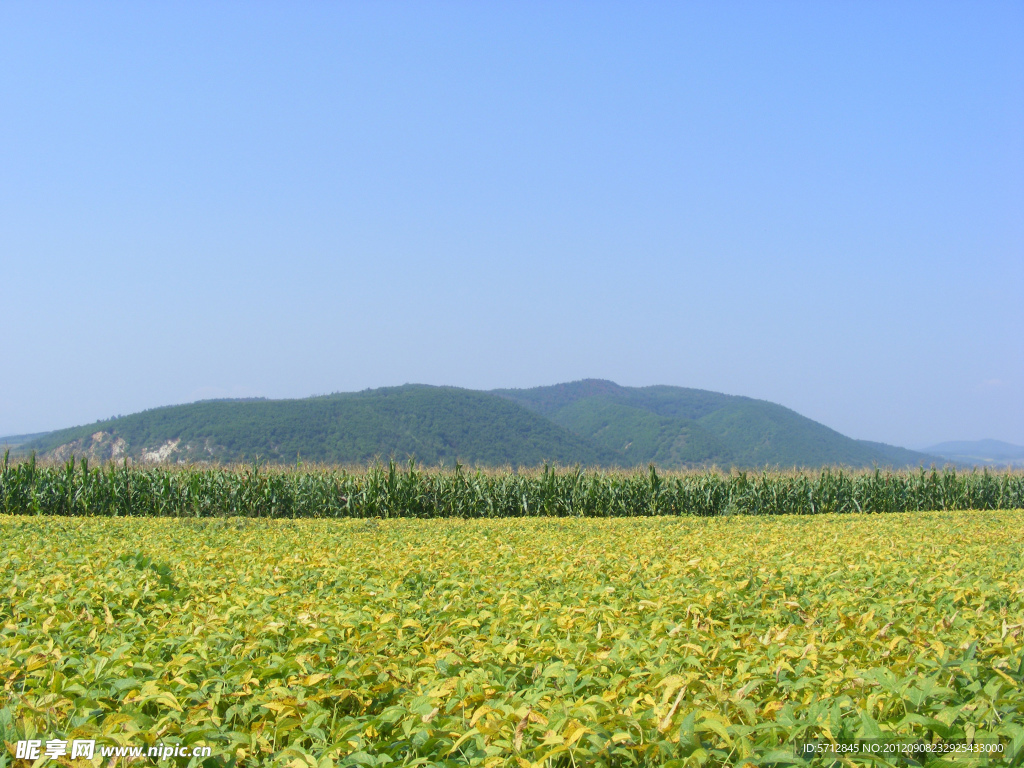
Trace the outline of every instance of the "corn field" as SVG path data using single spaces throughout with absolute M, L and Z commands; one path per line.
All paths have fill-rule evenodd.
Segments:
M 546 467 L 532 472 L 467 470 L 458 464 L 452 471 L 424 470 L 391 462 L 356 471 L 333 468 L 266 469 L 256 465 L 244 467 L 136 467 L 124 463 L 90 467 L 87 461 L 43 466 L 34 460 L 12 462 L 6 453 L 0 471 L 0 514 L 77 515 L 109 516 L 306 518 L 335 517 L 374 518 L 629 517 L 664 515 L 766 515 L 1024 508 L 1024 472 L 921 470 L 904 472 L 827 469 L 817 472 L 660 473 L 654 466 L 633 472 L 606 472 Z

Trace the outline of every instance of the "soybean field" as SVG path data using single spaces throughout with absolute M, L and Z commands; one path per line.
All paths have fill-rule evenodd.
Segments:
M 649 516 L 636 518 L 496 517 L 477 519 L 272 519 L 264 517 L 149 517 L 39 508 L 52 514 L 0 515 L 0 734 L 8 749 L 0 764 L 9 766 L 18 740 L 90 738 L 106 745 L 174 743 L 212 746 L 212 757 L 163 764 L 223 766 L 702 766 L 831 764 L 819 756 L 798 757 L 795 745 L 806 739 L 828 744 L 866 738 L 996 745 L 1002 752 L 967 756 L 970 765 L 1008 765 L 1024 744 L 1024 512 L 979 510 L 888 514 Z M 959 757 L 918 757 L 844 757 L 842 764 L 961 764 Z M 155 479 L 188 475 L 152 472 Z

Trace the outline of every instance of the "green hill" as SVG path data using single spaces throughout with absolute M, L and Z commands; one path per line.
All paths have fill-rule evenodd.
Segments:
M 877 443 L 854 440 L 782 406 L 770 402 L 702 390 L 665 386 L 631 388 L 600 380 L 585 380 L 566 384 L 522 390 L 494 390 L 496 394 L 519 403 L 607 449 L 618 453 L 626 464 L 645 464 L 652 461 L 663 466 L 689 466 L 715 464 L 722 466 L 821 466 L 830 464 L 900 466 L 942 462 L 935 457 Z
M 534 466 L 546 461 L 569 464 L 599 465 L 613 463 L 616 457 L 546 419 L 510 401 L 482 392 L 454 388 L 409 385 L 398 387 L 293 400 L 211 401 L 159 408 L 95 424 L 51 433 L 21 447 L 62 460 L 75 453 L 101 460 L 124 457 L 152 461 L 249 461 L 258 457 L 272 462 L 291 463 L 297 459 L 334 464 L 363 464 L 378 458 L 416 459 L 426 465 L 454 464 L 457 459 L 468 464 Z
M 424 465 L 463 463 L 484 466 L 536 466 L 545 461 L 566 465 L 633 467 L 653 462 L 664 468 L 697 467 L 823 466 L 832 464 L 897 466 L 942 463 L 940 459 L 895 447 L 851 439 L 777 404 L 707 391 L 665 386 L 630 388 L 599 380 L 587 380 L 548 387 L 482 392 L 456 388 L 413 385 L 292 400 L 209 401 L 166 407 L 35 437 L 16 448 L 21 454 L 33 450 L 49 459 L 64 460 L 73 455 L 99 460 L 130 458 L 147 462 L 246 461 L 259 460 L 291 464 L 297 460 L 335 464 L 363 464 L 378 459 L 414 457 Z

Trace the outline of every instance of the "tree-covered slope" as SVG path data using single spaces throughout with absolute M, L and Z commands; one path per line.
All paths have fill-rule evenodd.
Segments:
M 295 400 L 213 401 L 166 407 L 77 428 L 58 431 L 22 446 L 59 459 L 73 454 L 88 455 L 101 460 L 124 457 L 153 461 L 249 461 L 257 457 L 274 462 L 293 462 L 297 459 L 338 464 L 361 463 L 392 456 L 402 460 L 412 456 L 425 465 L 452 464 L 457 460 L 470 464 L 535 466 L 545 461 L 598 465 L 615 463 L 616 457 L 554 423 L 510 401 L 486 393 L 454 388 L 411 385 Z
M 580 401 L 602 402 L 606 401 L 645 410 L 657 415 L 695 420 L 711 413 L 732 400 L 741 398 L 704 390 L 660 385 L 638 388 L 624 387 L 609 381 L 593 379 L 527 389 L 503 389 L 493 390 L 494 394 L 510 399 L 544 415 L 551 416 Z
M 623 463 L 636 465 L 652 461 L 663 466 L 689 466 L 715 464 L 722 466 L 817 466 L 840 464 L 851 466 L 901 466 L 942 462 L 935 457 L 883 444 L 854 440 L 782 406 L 765 401 L 695 389 L 666 386 L 631 388 L 600 380 L 585 380 L 547 387 L 495 390 L 496 394 L 522 404 L 570 430 L 620 454 Z
M 746 398 L 736 398 L 715 411 L 701 418 L 698 423 L 734 449 L 736 463 L 746 466 L 774 465 L 787 466 L 806 466 L 826 464 L 842 464 L 854 466 L 867 466 L 875 462 L 886 465 L 885 457 L 854 440 L 780 405 Z
M 662 415 L 643 408 L 623 404 L 600 397 L 595 399 L 581 400 L 566 406 L 550 417 L 553 421 L 609 450 L 617 453 L 625 465 L 642 465 L 652 462 L 665 467 L 674 467 L 713 463 L 723 467 L 733 464 L 736 457 L 729 445 L 719 439 L 693 420 Z

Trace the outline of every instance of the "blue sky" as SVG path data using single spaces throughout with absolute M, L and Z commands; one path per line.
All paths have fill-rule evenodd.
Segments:
M 53 429 L 166 404 L 223 396 L 293 397 L 413 382 L 483 388 L 524 387 L 597 376 L 627 385 L 674 384 L 777 401 L 852 436 L 917 447 L 944 440 L 992 437 L 1024 445 L 1024 8 L 1021 2 L 526 3 L 40 3 L 0 4 L 0 435 Z

